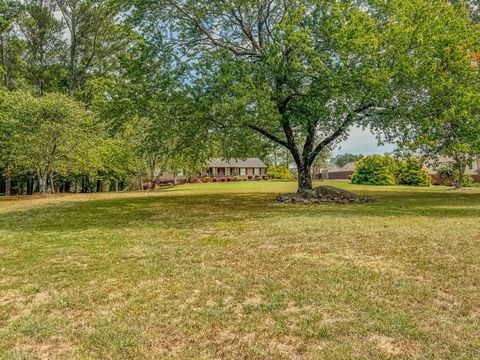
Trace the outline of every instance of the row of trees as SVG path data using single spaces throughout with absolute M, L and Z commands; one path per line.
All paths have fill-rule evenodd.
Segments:
M 121 189 L 134 182 L 131 187 L 141 188 L 144 178 L 155 178 L 165 171 L 174 172 L 185 169 L 195 172 L 216 148 L 215 142 L 203 147 L 197 146 L 214 137 L 207 129 L 203 131 L 191 125 L 200 120 L 203 109 L 197 105 L 202 94 L 184 89 L 183 78 L 190 69 L 177 63 L 177 55 L 157 38 L 154 31 L 146 33 L 133 17 L 125 16 L 131 6 L 127 2 L 96 0 L 27 0 L 22 2 L 6 0 L 0 0 L 0 74 L 2 81 L 0 89 L 0 187 L 5 194 L 56 191 L 101 191 L 107 187 L 113 190 Z
M 16 193 L 27 193 L 53 191 L 69 191 L 71 187 L 83 192 L 101 189 L 104 181 L 110 178 L 115 185 L 129 174 L 135 173 L 135 157 L 130 143 L 119 134 L 108 134 L 108 124 L 105 117 L 101 121 L 94 110 L 97 81 L 105 80 L 120 69 L 120 62 L 127 49 L 135 45 L 135 39 L 125 26 L 116 23 L 114 19 L 120 10 L 113 3 L 102 1 L 45 0 L 30 0 L 22 1 L 0 0 L 0 73 L 2 80 L 0 91 L 0 170 L 5 194 Z
M 446 154 L 466 163 L 480 152 L 479 110 L 480 106 L 478 9 L 473 1 L 394 0 L 382 1 L 360 0 L 281 0 L 158 0 L 28 0 L 22 1 L 0 0 L 0 63 L 3 89 L 0 122 L 3 130 L 0 170 L 6 181 L 34 177 L 42 192 L 48 179 L 71 178 L 120 179 L 135 175 L 140 183 L 144 175 L 153 178 L 165 170 L 189 169 L 193 173 L 212 155 L 240 157 L 285 149 L 297 167 L 299 193 L 312 188 L 310 167 L 346 136 L 352 126 L 369 127 L 377 133 L 380 141 L 397 141 L 400 148 L 430 155 Z M 42 125 L 65 143 L 55 147 L 51 140 L 45 140 Z M 34 158 L 33 144 L 43 145 L 41 167 Z M 27 139 L 32 142 L 31 159 L 28 153 Z M 52 145 L 56 156 L 47 155 Z

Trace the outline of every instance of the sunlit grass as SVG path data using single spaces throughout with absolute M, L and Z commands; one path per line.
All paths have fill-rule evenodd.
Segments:
M 480 358 L 480 190 L 453 191 L 446 188 L 367 187 L 338 182 L 334 185 L 376 197 L 377 201 L 370 204 L 340 205 L 287 205 L 273 202 L 276 193 L 295 191 L 295 184 L 287 182 L 243 182 L 239 183 L 186 185 L 151 193 L 114 193 L 0 200 L 0 359 L 43 358 L 87 359 L 172 358 L 196 359 L 313 358 Z

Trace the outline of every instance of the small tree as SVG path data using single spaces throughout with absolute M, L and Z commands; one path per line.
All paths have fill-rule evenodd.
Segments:
M 456 168 L 454 163 L 447 164 L 443 164 L 437 168 L 437 174 L 439 177 L 442 185 L 452 186 L 458 187 L 457 185 L 460 181 L 459 176 L 459 172 Z M 474 181 L 473 176 L 465 174 L 462 177 L 461 182 L 463 187 L 469 187 L 473 185 Z
M 82 105 L 61 94 L 48 94 L 40 98 L 36 98 L 25 92 L 16 92 L 6 95 L 6 106 L 3 110 L 8 118 L 15 123 L 15 129 L 16 141 L 13 148 L 22 166 L 35 172 L 38 176 L 40 193 L 45 194 L 47 190 L 47 180 L 56 172 L 66 175 L 75 171 L 80 159 L 87 153 L 95 150 L 100 143 L 102 132 L 94 121 L 92 114 L 85 110 Z

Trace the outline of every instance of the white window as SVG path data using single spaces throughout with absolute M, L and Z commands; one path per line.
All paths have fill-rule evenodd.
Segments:
M 260 175 L 260 168 L 254 168 L 254 175 Z
M 240 168 L 240 176 L 245 176 L 246 174 L 246 168 Z

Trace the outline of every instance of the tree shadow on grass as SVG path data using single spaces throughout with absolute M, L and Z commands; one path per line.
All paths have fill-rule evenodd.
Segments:
M 374 203 L 341 205 L 323 204 L 310 205 L 296 204 L 280 204 L 275 202 L 273 193 L 239 193 L 185 194 L 178 195 L 169 193 L 164 196 L 145 196 L 121 198 L 99 199 L 88 201 L 52 204 L 28 210 L 9 212 L 0 216 L 0 230 L 36 232 L 73 232 L 94 229 L 119 229 L 148 227 L 162 229 L 188 230 L 216 225 L 220 223 L 234 223 L 252 219 L 260 220 L 275 217 L 293 218 L 300 217 L 315 218 L 329 216 L 338 218 L 385 217 L 404 217 L 425 216 L 433 219 L 442 218 L 480 218 L 480 193 L 412 192 L 381 192 L 369 191 L 367 195 L 374 195 L 377 199 Z

